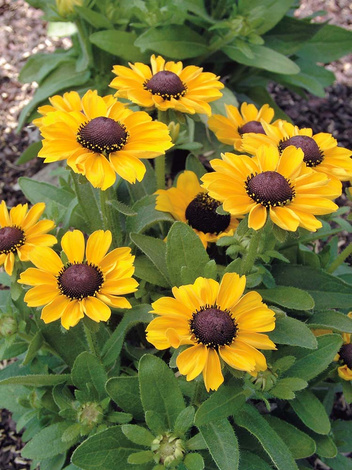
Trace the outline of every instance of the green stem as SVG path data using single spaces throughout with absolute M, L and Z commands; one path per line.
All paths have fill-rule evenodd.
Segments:
M 89 350 L 94 356 L 99 357 L 97 343 L 95 335 L 86 324 L 83 318 L 83 322 L 84 330 L 85 334 L 88 345 Z
M 192 404 L 198 407 L 202 402 L 202 397 L 204 386 L 204 382 L 202 381 L 196 381 L 195 384 L 195 390 L 192 399 Z
M 110 230 L 112 234 L 112 242 L 113 248 L 121 245 L 122 241 L 122 237 L 121 226 L 119 220 L 119 216 L 117 212 L 109 202 L 116 200 L 117 196 L 116 191 L 113 186 L 104 191 L 100 191 L 100 197 L 101 209 L 103 216 L 103 225 L 105 230 Z
M 83 54 L 84 59 L 81 63 L 87 66 L 83 69 L 91 69 L 94 63 L 93 53 L 92 48 L 92 44 L 89 40 L 89 34 L 87 30 L 86 25 L 78 18 L 75 22 L 77 29 L 78 37 Z
M 262 232 L 261 228 L 260 230 L 254 231 L 251 238 L 248 249 L 247 253 L 243 256 L 241 265 L 240 270 L 240 275 L 246 275 L 250 273 L 252 269 L 258 253 L 258 248 Z
M 328 273 L 333 273 L 347 258 L 352 252 L 352 243 L 350 244 L 349 244 L 331 264 L 327 270 Z
M 165 155 L 161 155 L 154 159 L 155 169 L 156 179 L 157 189 L 165 189 L 165 172 L 166 166 L 165 159 Z

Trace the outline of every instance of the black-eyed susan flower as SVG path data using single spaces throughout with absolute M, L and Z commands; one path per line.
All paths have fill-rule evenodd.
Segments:
M 178 177 L 176 186 L 165 190 L 160 190 L 156 191 L 157 196 L 156 205 L 157 210 L 170 213 L 176 220 L 188 223 L 197 234 L 206 249 L 209 242 L 215 242 L 223 236 L 231 236 L 238 224 L 237 219 L 228 215 L 223 215 L 216 212 L 221 203 L 209 196 L 205 190 L 200 185 L 197 175 L 193 171 L 186 170 Z
M 71 91 L 63 94 L 63 96 L 59 95 L 56 95 L 52 97 L 49 97 L 50 104 L 44 105 L 38 108 L 38 113 L 43 116 L 34 120 L 33 119 L 33 124 L 37 126 L 40 129 L 44 122 L 45 124 L 45 116 L 50 113 L 56 111 L 70 112 L 73 111 L 83 111 L 82 105 L 82 101 L 80 95 L 75 91 Z M 108 107 L 112 106 L 116 102 L 112 95 L 107 95 L 102 98 Z
M 244 102 L 239 109 L 232 105 L 225 105 L 226 115 L 227 117 L 221 115 L 213 114 L 208 121 L 208 127 L 213 131 L 220 142 L 233 146 L 235 150 L 240 150 L 242 146 L 242 139 L 244 135 L 248 133 L 265 134 L 263 126 L 261 122 L 262 120 L 268 123 L 271 123 L 274 117 L 274 110 L 267 104 L 264 105 L 258 110 L 254 104 Z
M 151 67 L 142 63 L 129 64 L 130 68 L 118 65 L 113 67 L 113 72 L 116 76 L 109 85 L 118 91 L 114 96 L 126 98 L 142 107 L 151 108 L 156 108 L 162 111 L 174 109 L 183 113 L 195 114 L 195 113 L 211 115 L 211 109 L 208 103 L 218 99 L 223 95 L 220 91 L 224 86 L 215 74 L 208 72 L 203 72 L 203 69 L 196 66 L 187 66 L 183 68 L 182 62 L 165 61 L 164 57 L 151 55 Z
M 330 133 L 323 133 L 313 134 L 313 130 L 309 128 L 304 128 L 300 129 L 296 126 L 286 121 L 281 120 L 273 125 L 262 121 L 262 123 L 265 133 L 260 135 L 258 134 L 247 134 L 243 136 L 242 150 L 249 153 L 255 152 L 258 147 L 263 144 L 267 144 L 276 145 L 280 152 L 290 146 L 302 149 L 304 156 L 304 161 L 307 166 L 312 168 L 316 171 L 324 173 L 331 179 L 334 178 L 341 181 L 346 181 L 352 178 L 352 152 L 346 148 L 339 147 L 335 138 Z
M 63 251 L 68 261 L 63 262 L 53 249 L 43 247 L 33 252 L 30 259 L 36 267 L 28 269 L 22 273 L 18 282 L 35 287 L 26 292 L 24 299 L 30 307 L 39 307 L 44 306 L 41 313 L 41 318 L 46 324 L 61 319 L 62 326 L 67 329 L 77 324 L 86 315 L 96 322 L 107 321 L 112 313 L 110 307 L 126 309 L 131 308 L 131 304 L 123 295 L 137 291 L 138 282 L 132 278 L 134 271 L 133 260 L 130 248 L 125 247 L 117 248 L 108 253 L 112 240 L 111 231 L 97 230 L 90 235 L 85 246 L 85 240 L 82 232 L 77 230 L 64 234 L 61 243 Z
M 0 205 L 0 266 L 4 265 L 4 268 L 8 275 L 12 275 L 16 253 L 20 261 L 28 261 L 30 252 L 40 247 L 54 245 L 57 241 L 55 236 L 47 233 L 55 227 L 55 222 L 46 219 L 38 221 L 45 209 L 45 203 L 38 203 L 28 210 L 28 204 L 19 204 L 8 211 L 5 201 L 2 201 Z
M 275 314 L 262 301 L 261 295 L 254 291 L 243 295 L 247 278 L 234 273 L 225 273 L 220 284 L 214 280 L 200 277 L 192 284 L 172 288 L 173 297 L 162 297 L 152 304 L 152 313 L 158 316 L 147 326 L 147 339 L 158 349 L 177 348 L 183 345 L 191 345 L 177 356 L 177 366 L 181 374 L 186 375 L 189 382 L 202 373 L 207 390 L 217 390 L 224 380 L 221 364 L 221 359 L 232 368 L 255 375 L 260 371 L 266 370 L 267 366 L 265 356 L 256 348 L 272 350 L 276 346 L 265 333 L 275 329 Z
M 173 145 L 166 125 L 160 122 L 153 121 L 147 113 L 142 111 L 134 112 L 128 109 L 121 103 L 116 101 L 111 106 L 111 101 L 98 96 L 97 92 L 89 90 L 83 97 L 81 101 L 82 112 L 58 110 L 54 112 L 50 112 L 42 119 L 40 130 L 43 137 L 43 146 L 38 155 L 47 163 L 67 159 L 67 164 L 77 173 L 83 174 L 93 186 L 104 190 L 113 185 L 116 179 L 116 173 L 129 182 L 134 183 L 143 179 L 146 169 L 141 159 L 158 157 Z
M 260 146 L 254 158 L 244 155 L 237 155 L 230 153 L 223 154 L 221 159 L 213 159 L 211 164 L 215 171 L 207 174 L 201 178 L 210 195 L 223 203 L 224 210 L 229 212 L 236 217 L 242 217 L 249 213 L 248 225 L 257 231 L 264 226 L 268 214 L 273 222 L 284 230 L 294 231 L 300 226 L 314 232 L 323 225 L 315 216 L 326 214 L 336 211 L 338 206 L 330 200 L 341 194 L 341 182 L 338 189 L 323 173 L 318 173 L 307 167 L 303 161 L 304 156 L 303 151 L 292 146 L 284 149 L 281 156 L 277 146 Z

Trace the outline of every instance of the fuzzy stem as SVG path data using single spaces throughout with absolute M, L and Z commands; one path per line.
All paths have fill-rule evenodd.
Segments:
M 83 319 L 83 323 L 84 331 L 88 345 L 89 350 L 94 356 L 99 357 L 97 345 L 96 337 L 94 332 L 92 332 Z
M 120 246 L 122 242 L 122 236 L 121 229 L 119 221 L 119 217 L 116 211 L 113 207 L 109 202 L 110 201 L 116 200 L 117 197 L 116 192 L 112 186 L 104 191 L 100 191 L 100 197 L 101 209 L 103 216 L 103 224 L 105 230 L 110 230 L 112 234 L 112 244 L 113 248 Z
M 243 256 L 241 265 L 240 270 L 240 275 L 246 275 L 250 273 L 252 269 L 258 253 L 258 248 L 262 232 L 262 228 L 261 230 L 254 231 L 251 237 L 247 253 Z
M 327 270 L 328 273 L 333 273 L 347 258 L 352 252 L 352 243 L 350 243 L 338 256 L 331 264 Z

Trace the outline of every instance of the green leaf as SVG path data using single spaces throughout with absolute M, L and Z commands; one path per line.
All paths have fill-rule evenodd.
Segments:
M 293 365 L 286 373 L 287 376 L 294 377 L 299 377 L 304 380 L 308 381 L 315 377 L 325 370 L 334 359 L 342 344 L 342 336 L 335 334 L 329 334 L 317 338 L 318 344 L 318 349 L 311 351 L 302 350 L 296 353 L 297 360 Z
M 241 457 L 239 466 L 239 470 L 272 470 L 272 466 L 263 460 L 258 456 L 248 451 L 241 451 Z
M 89 38 L 92 44 L 105 51 L 113 55 L 121 58 L 127 61 L 135 62 L 138 61 L 145 62 L 149 58 L 138 49 L 134 44 L 137 38 L 136 34 L 132 32 L 113 30 L 107 30 L 105 31 L 101 31 L 91 34 Z
M 195 416 L 195 425 L 198 427 L 208 424 L 217 420 L 222 420 L 236 412 L 242 407 L 246 400 L 242 386 L 234 383 L 230 386 L 223 385 L 205 401 L 201 405 L 198 409 Z
M 31 144 L 21 155 L 16 162 L 17 166 L 25 163 L 37 157 L 40 150 L 41 150 L 42 146 L 42 142 L 41 140 Z
M 76 60 L 72 60 L 66 62 L 46 76 L 35 93 L 33 99 L 22 109 L 18 122 L 18 130 L 21 129 L 30 113 L 48 98 L 58 93 L 59 91 L 71 89 L 75 87 L 83 85 L 88 82 L 90 75 L 90 71 L 76 72 Z
M 114 377 L 108 380 L 106 387 L 107 392 L 116 404 L 123 410 L 133 415 L 135 419 L 142 421 L 144 418 L 144 413 L 140 397 L 138 377 L 128 377 L 121 376 L 123 377 Z
M 70 380 L 70 374 L 56 374 L 58 375 L 50 374 L 30 374 L 32 375 L 15 376 L 4 379 L 0 381 L 0 385 L 6 385 L 13 384 L 20 385 L 37 387 L 48 386 L 53 386 L 59 384 L 64 383 Z
M 333 458 L 337 455 L 338 451 L 338 450 L 334 442 L 330 436 L 315 434 L 314 435 L 314 439 L 316 443 L 316 453 L 321 457 L 329 458 Z
M 129 456 L 127 460 L 128 463 L 136 465 L 137 464 L 142 464 L 153 461 L 154 453 L 150 450 L 146 450 L 148 451 L 142 451 L 131 454 Z M 149 470 L 150 467 L 148 465 L 148 470 Z
M 308 428 L 319 434 L 328 434 L 330 431 L 330 421 L 323 405 L 317 397 L 312 392 L 305 390 L 296 394 L 295 400 L 291 401 L 290 404 L 297 415 Z
M 122 431 L 127 438 L 132 442 L 139 445 L 150 447 L 155 437 L 150 431 L 145 428 L 141 426 L 130 424 L 126 424 L 121 427 Z
M 209 262 L 209 257 L 200 239 L 190 226 L 182 222 L 175 222 L 168 233 L 166 245 L 166 261 L 168 270 L 172 285 L 177 286 L 184 284 L 193 283 L 197 277 L 202 276 L 205 265 Z
M 174 431 L 176 434 L 182 436 L 193 426 L 194 422 L 195 410 L 193 406 L 188 406 L 188 407 L 181 411 L 181 412 L 178 416 L 175 422 Z
M 326 460 L 322 459 L 323 462 L 329 465 L 329 467 L 333 469 L 334 470 L 352 470 L 352 459 L 349 457 L 345 456 L 341 454 L 337 454 L 336 458 Z
M 112 28 L 112 25 L 106 16 L 97 12 L 92 10 L 92 9 L 81 6 L 80 6 L 75 5 L 75 9 L 83 19 L 96 28 Z
M 312 328 L 332 329 L 339 332 L 352 333 L 352 319 L 346 315 L 342 313 L 337 312 L 334 310 L 315 312 L 312 317 L 309 318 L 307 324 Z
M 187 454 L 184 460 L 184 464 L 187 470 L 202 470 L 205 468 L 204 463 L 204 461 L 201 455 L 196 453 L 190 453 L 192 454 Z
M 344 397 L 347 403 L 352 403 L 352 385 L 351 381 L 347 382 L 348 381 L 342 381 L 342 389 Z
M 278 470 L 298 470 L 298 468 L 289 449 L 281 438 L 267 422 L 257 409 L 250 405 L 245 405 L 239 412 L 234 415 L 235 423 L 239 426 L 244 428 L 256 437 L 265 451 L 269 456 Z
M 292 454 L 295 459 L 300 459 L 308 457 L 315 453 L 316 447 L 314 440 L 309 436 L 305 433 L 285 421 L 270 415 L 265 416 L 265 418 L 270 425 L 278 435 L 282 437 L 283 440 L 290 450 Z
M 236 46 L 230 45 L 223 47 L 222 50 L 228 57 L 236 62 L 249 66 L 266 70 L 277 73 L 284 73 L 290 75 L 299 73 L 300 69 L 294 62 L 283 55 L 275 51 L 264 46 L 247 43 L 253 55 L 253 59 L 248 57 L 238 48 Z
M 126 231 L 140 233 L 146 230 L 157 223 L 166 221 L 171 223 L 175 222 L 174 221 L 173 217 L 169 214 L 165 212 L 156 210 L 155 208 L 156 200 L 156 195 L 148 195 L 143 198 L 135 203 L 132 208 L 136 215 L 136 216 L 128 218 L 126 224 Z
M 37 331 L 28 346 L 28 349 L 22 364 L 25 365 L 29 364 L 33 359 L 37 356 L 38 352 L 43 344 L 44 339 L 43 338 L 41 331 Z
M 270 391 L 271 394 L 278 398 L 283 399 L 295 399 L 295 391 L 304 389 L 309 385 L 305 380 L 298 378 L 289 377 L 287 378 L 283 378 L 279 380 L 275 386 Z
M 195 155 L 191 154 L 187 156 L 185 164 L 185 169 L 191 171 L 192 171 L 197 175 L 199 179 L 207 172 L 204 166 L 203 165 Z
M 184 25 L 174 25 L 169 25 L 149 29 L 140 35 L 134 44 L 144 52 L 148 50 L 161 54 L 167 58 L 181 60 L 195 57 L 207 53 L 208 49 L 206 44 L 204 38 L 191 29 Z
M 105 369 L 97 357 L 85 351 L 80 354 L 75 361 L 72 370 L 72 382 L 79 390 L 91 392 L 87 388 L 87 383 L 97 391 L 97 397 L 92 397 L 92 400 L 96 399 L 101 400 L 106 397 L 105 384 L 108 378 Z
M 222 97 L 210 103 L 212 111 L 212 114 L 219 114 L 224 116 L 227 117 L 226 112 L 225 105 L 231 105 L 235 107 L 238 107 L 239 105 L 238 101 L 234 93 L 230 88 L 225 87 L 221 89 Z
M 352 421 L 350 420 L 348 421 L 339 419 L 332 422 L 332 430 L 335 442 L 340 452 L 350 452 L 352 445 Z M 329 456 L 323 455 L 325 458 Z
M 150 411 L 156 412 L 162 416 L 165 424 L 165 430 L 173 429 L 178 416 L 185 407 L 183 397 L 176 378 L 174 374 L 164 361 L 157 357 L 152 355 L 144 355 L 139 362 L 139 377 L 141 397 L 142 404 L 145 412 Z
M 202 425 L 199 429 L 208 447 L 209 451 L 219 470 L 237 470 L 239 463 L 239 455 L 238 442 L 234 430 L 226 418 L 215 422 Z
M 127 468 L 127 458 L 132 452 L 137 452 L 141 449 L 132 444 L 123 434 L 120 426 L 115 426 L 86 439 L 82 444 L 77 447 L 72 456 L 72 462 L 81 469 L 86 470 L 115 470 L 119 468 L 123 469 Z
M 271 30 L 282 18 L 294 3 L 294 0 L 281 0 L 278 2 L 275 0 L 251 0 L 251 2 L 240 2 L 240 5 L 238 13 L 248 17 L 247 21 L 253 25 L 253 21 L 255 21 L 255 34 L 261 35 L 267 31 Z
M 269 336 L 271 340 L 278 344 L 288 344 L 294 346 L 298 346 L 304 348 L 312 349 L 316 349 L 318 344 L 316 338 L 309 328 L 303 322 L 293 318 L 287 316 L 283 316 L 276 319 L 275 326 L 275 330 L 269 332 Z
M 104 366 L 110 365 L 118 358 L 124 341 L 125 336 L 132 327 L 139 323 L 149 323 L 152 319 L 152 315 L 148 312 L 151 310 L 151 306 L 147 304 L 141 304 L 125 312 L 120 323 L 108 340 L 106 342 L 102 351 L 102 358 Z
M 63 209 L 67 210 L 68 206 L 74 198 L 76 196 L 74 194 L 63 189 L 57 187 L 48 183 L 37 181 L 30 178 L 24 177 L 20 177 L 18 182 L 22 191 L 28 200 L 33 204 L 40 202 L 44 202 L 47 204 L 54 202 Z
M 165 280 L 170 286 L 169 279 L 169 275 L 166 263 L 166 245 L 164 241 L 156 238 L 136 233 L 130 233 L 130 237 L 132 241 L 151 261 L 158 270 Z
M 60 422 L 52 424 L 42 430 L 31 439 L 21 451 L 22 457 L 29 459 L 41 460 L 50 458 L 63 453 L 71 447 L 78 441 L 76 437 L 65 442 L 61 439 L 63 434 L 73 423 Z
M 45 459 L 40 462 L 40 469 L 43 470 L 61 470 L 63 467 L 65 463 L 66 459 L 66 453 L 63 453 L 63 454 L 55 456 L 49 459 Z
M 329 63 L 342 57 L 352 52 L 352 32 L 335 25 L 326 24 L 314 35 L 315 36 L 296 53 L 305 60 L 313 60 L 314 62 Z
M 278 285 L 290 286 L 300 288 L 308 292 L 313 297 L 315 304 L 315 310 L 322 310 L 324 311 L 335 308 L 348 309 L 352 306 L 352 286 L 340 279 L 319 269 L 313 268 L 308 266 L 292 265 L 280 265 L 273 266 L 272 273 Z
M 112 206 L 115 210 L 127 216 L 133 216 L 137 215 L 137 211 L 136 213 L 132 208 L 120 201 L 116 200 L 109 200 L 107 203 L 107 204 Z
M 265 301 L 279 305 L 289 309 L 300 310 L 311 310 L 314 306 L 314 301 L 312 297 L 306 291 L 292 287 L 286 287 L 281 286 L 268 289 L 257 289 L 258 293 L 262 296 Z
M 152 284 L 166 288 L 170 288 L 170 284 L 155 266 L 151 260 L 147 256 L 141 255 L 136 257 L 134 262 L 135 270 L 134 276 L 140 279 L 142 279 Z
M 21 70 L 19 76 L 19 81 L 22 83 L 30 83 L 34 81 L 38 83 L 42 82 L 45 77 L 56 68 L 59 68 L 64 62 L 72 60 L 72 51 L 68 50 L 67 52 L 61 52 L 57 51 L 53 53 L 40 53 L 30 56 Z

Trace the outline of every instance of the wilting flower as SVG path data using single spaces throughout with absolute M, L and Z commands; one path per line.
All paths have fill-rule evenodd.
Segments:
M 57 9 L 60 16 L 65 17 L 70 14 L 74 12 L 74 6 L 80 6 L 83 4 L 83 0 L 56 0 Z
M 40 129 L 44 138 L 43 147 L 38 154 L 46 163 L 67 159 L 67 164 L 77 173 L 83 174 L 94 187 L 98 187 L 104 190 L 113 185 L 116 179 L 116 173 L 129 182 L 141 181 L 144 176 L 146 169 L 141 159 L 158 157 L 173 145 L 166 125 L 160 122 L 153 121 L 147 113 L 142 111 L 134 112 L 128 109 L 121 103 L 116 101 L 111 106 L 111 101 L 98 96 L 96 91 L 89 90 L 83 97 L 81 101 L 82 112 L 58 110 L 54 112 L 49 112 L 42 120 Z
M 255 157 L 226 153 L 222 155 L 222 160 L 218 159 L 211 160 L 211 164 L 215 171 L 202 176 L 202 180 L 211 197 L 223 202 L 224 210 L 229 212 L 236 217 L 242 217 L 249 213 L 248 227 L 258 230 L 264 226 L 268 214 L 273 222 L 284 230 L 294 231 L 300 226 L 314 232 L 323 225 L 314 215 L 327 214 L 336 211 L 338 206 L 330 200 L 341 194 L 341 183 L 337 191 L 336 185 L 329 180 L 325 174 L 316 172 L 306 166 L 303 161 L 304 156 L 303 151 L 292 146 L 283 150 L 281 157 L 277 147 L 271 146 L 260 146 Z
M 224 380 L 221 368 L 221 359 L 232 368 L 255 375 L 260 371 L 266 370 L 267 366 L 265 357 L 258 349 L 275 349 L 275 345 L 264 332 L 272 331 L 275 327 L 275 313 L 262 303 L 261 295 L 254 291 L 243 295 L 247 278 L 234 273 L 225 273 L 220 284 L 214 280 L 200 277 L 192 284 L 172 288 L 173 297 L 162 297 L 152 304 L 152 314 L 160 315 L 147 326 L 147 339 L 158 349 L 177 348 L 183 345 L 191 345 L 177 357 L 177 366 L 181 374 L 186 375 L 189 382 L 202 373 L 207 390 L 217 390 Z
M 57 241 L 55 236 L 47 233 L 55 227 L 55 223 L 50 220 L 39 220 L 45 209 L 45 203 L 37 203 L 28 211 L 28 204 L 19 204 L 8 211 L 5 201 L 2 201 L 0 205 L 0 266 L 4 265 L 5 270 L 7 274 L 12 275 L 16 253 L 21 261 L 28 261 L 30 252 L 38 247 L 54 245 Z
M 45 116 L 51 112 L 60 111 L 66 112 L 77 111 L 83 111 L 82 102 L 80 95 L 75 91 L 71 91 L 63 94 L 63 96 L 59 95 L 56 95 L 52 97 L 49 97 L 50 104 L 44 105 L 38 108 L 38 113 L 43 116 L 34 120 L 33 119 L 33 124 L 37 126 L 40 129 L 45 122 Z M 112 106 L 116 101 L 111 94 L 104 97 L 102 97 L 108 107 Z
M 43 247 L 34 252 L 30 259 L 37 268 L 29 268 L 21 274 L 19 283 L 35 286 L 25 293 L 24 299 L 30 307 L 46 306 L 42 309 L 41 318 L 46 324 L 61 319 L 62 326 L 67 329 L 77 324 L 85 315 L 97 322 L 106 321 L 110 318 L 111 312 L 110 307 L 126 309 L 131 308 L 131 304 L 123 295 L 137 291 L 138 282 L 132 278 L 134 271 L 133 260 L 130 248 L 125 247 L 117 248 L 108 253 L 112 240 L 111 232 L 99 230 L 90 235 L 87 241 L 86 248 L 83 234 L 79 229 L 65 234 L 62 239 L 61 244 L 68 261 L 64 263 L 52 249 Z
M 309 128 L 304 128 L 300 129 L 287 121 L 282 120 L 273 125 L 262 121 L 262 123 L 265 133 L 261 134 L 247 134 L 243 136 L 243 143 L 242 150 L 249 153 L 254 153 L 258 147 L 263 144 L 267 144 L 276 145 L 280 152 L 290 146 L 302 149 L 304 156 L 304 161 L 307 166 L 312 168 L 316 171 L 324 173 L 331 179 L 334 178 L 341 181 L 346 181 L 352 178 L 352 152 L 346 148 L 339 147 L 335 138 L 330 133 L 323 133 L 313 134 L 313 130 Z
M 165 212 L 169 212 L 175 219 L 189 224 L 197 234 L 201 240 L 206 249 L 208 242 L 216 242 L 221 236 L 231 236 L 238 224 L 237 220 L 229 215 L 217 214 L 216 209 L 222 204 L 209 196 L 205 190 L 201 187 L 197 176 L 194 172 L 186 170 L 178 177 L 176 187 L 157 191 L 156 209 Z
M 239 109 L 232 105 L 225 105 L 225 108 L 227 117 L 221 115 L 213 114 L 208 121 L 208 126 L 215 134 L 219 141 L 232 146 L 237 150 L 240 150 L 242 146 L 242 139 L 244 134 L 248 133 L 265 134 L 263 126 L 261 122 L 263 120 L 270 124 L 274 117 L 274 110 L 267 104 L 264 105 L 258 110 L 255 105 L 244 102 Z
M 110 86 L 117 90 L 115 96 L 129 99 L 140 106 L 150 108 L 155 107 L 162 111 L 169 109 L 174 109 L 183 113 L 195 114 L 195 113 L 211 115 L 211 109 L 208 103 L 218 99 L 223 95 L 218 91 L 224 87 L 215 74 L 208 72 L 203 72 L 203 69 L 195 66 L 187 66 L 183 68 L 182 62 L 166 61 L 160 56 L 151 55 L 151 68 L 143 63 L 129 64 L 130 68 L 118 65 L 113 67 L 113 73 L 118 76 L 111 81 Z

